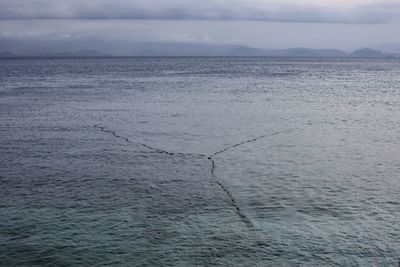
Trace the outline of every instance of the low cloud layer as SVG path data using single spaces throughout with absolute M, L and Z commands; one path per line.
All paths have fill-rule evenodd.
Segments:
M 132 0 L 47 0 L 0 0 L 0 20 L 7 20 L 75 19 L 94 20 L 218 20 L 251 20 L 285 22 L 358 23 L 381 23 L 398 21 L 400 17 L 400 1 L 365 1 L 351 0 L 346 1 L 338 0 L 317 1 L 313 0 L 222 0 Z

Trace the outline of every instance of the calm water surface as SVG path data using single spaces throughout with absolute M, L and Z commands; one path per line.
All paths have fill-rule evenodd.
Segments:
M 46 59 L 0 60 L 0 266 L 372 266 L 397 266 L 400 258 L 400 60 L 308 60 L 240 58 L 112 58 L 106 59 Z

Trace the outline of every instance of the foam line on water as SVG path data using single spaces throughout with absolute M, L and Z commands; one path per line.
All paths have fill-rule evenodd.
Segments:
M 216 181 L 216 182 L 220 187 L 226 194 L 230 200 L 231 204 L 235 209 L 235 213 L 248 225 L 252 227 L 254 227 L 253 223 L 251 221 L 242 211 L 240 207 L 232 194 L 217 178 L 214 173 L 215 167 L 215 163 L 213 159 L 210 159 L 211 163 L 211 174 Z
M 284 133 L 290 133 L 294 131 L 296 129 L 288 129 L 290 130 L 285 130 L 276 132 L 269 134 L 265 134 L 252 139 L 246 140 L 236 144 L 231 145 L 210 155 L 209 158 L 212 158 L 217 155 L 220 154 L 224 153 L 231 149 L 241 146 L 245 144 L 254 142 L 260 139 L 272 136 L 277 135 Z
M 228 197 L 231 204 L 234 208 L 235 213 L 250 227 L 254 227 L 254 225 L 250 219 L 244 214 L 234 196 L 233 195 L 216 176 L 215 173 L 216 164 L 213 158 L 217 155 L 222 154 L 234 148 L 250 143 L 255 142 L 260 139 L 268 137 L 285 133 L 291 133 L 296 129 L 285 130 L 263 135 L 250 139 L 228 146 L 218 151 L 213 153 L 207 157 L 206 155 L 202 154 L 189 153 L 177 152 L 176 153 L 167 151 L 162 149 L 153 147 L 149 145 L 142 143 L 138 143 L 132 142 L 129 138 L 122 136 L 115 131 L 109 130 L 102 126 L 98 125 L 94 125 L 94 127 L 104 132 L 112 134 L 115 137 L 123 140 L 129 143 L 133 144 L 137 144 L 142 146 L 152 151 L 133 151 L 136 153 L 154 153 L 165 154 L 171 156 L 175 155 L 180 156 L 190 156 L 200 158 L 207 158 L 211 163 L 211 167 L 210 171 L 211 175 L 219 186 L 225 193 Z
M 206 157 L 206 156 L 202 154 L 184 153 L 180 152 L 176 153 L 167 151 L 162 149 L 153 147 L 143 143 L 137 143 L 132 141 L 128 138 L 120 135 L 120 134 L 115 131 L 110 130 L 105 128 L 105 127 L 98 125 L 94 125 L 94 127 L 104 132 L 112 134 L 115 137 L 123 140 L 126 142 L 133 144 L 137 144 L 146 148 L 153 151 L 134 151 L 137 153 L 155 153 L 164 154 L 172 156 L 173 155 L 190 156 L 202 158 Z
M 233 195 L 217 178 L 215 174 L 215 170 L 216 166 L 215 162 L 213 158 L 217 155 L 222 154 L 234 148 L 250 143 L 255 142 L 263 138 L 264 138 L 285 133 L 290 133 L 294 131 L 296 129 L 288 129 L 290 130 L 286 130 L 275 132 L 270 134 L 266 134 L 250 139 L 231 145 L 224 148 L 208 156 L 208 158 L 211 162 L 211 175 L 216 179 L 217 183 L 227 195 L 229 198 L 233 207 L 235 207 L 236 212 L 238 216 L 246 222 L 249 226 L 254 227 L 254 225 L 250 219 L 243 213 L 241 209 Z

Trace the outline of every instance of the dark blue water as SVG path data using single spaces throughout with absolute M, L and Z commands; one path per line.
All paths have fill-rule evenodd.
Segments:
M 46 59 L 0 60 L 0 266 L 365 266 L 397 266 L 400 258 L 400 82 L 400 60 L 312 60 L 245 58 L 111 58 L 107 59 Z

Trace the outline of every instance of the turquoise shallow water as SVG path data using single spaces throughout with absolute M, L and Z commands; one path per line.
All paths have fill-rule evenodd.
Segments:
M 395 60 L 338 60 L 235 58 L 110 58 L 106 59 L 33 59 L 0 61 L 0 265 L 7 266 L 333 266 L 397 266 L 400 258 L 400 208 L 400 152 L 399 148 L 400 92 L 400 62 Z

